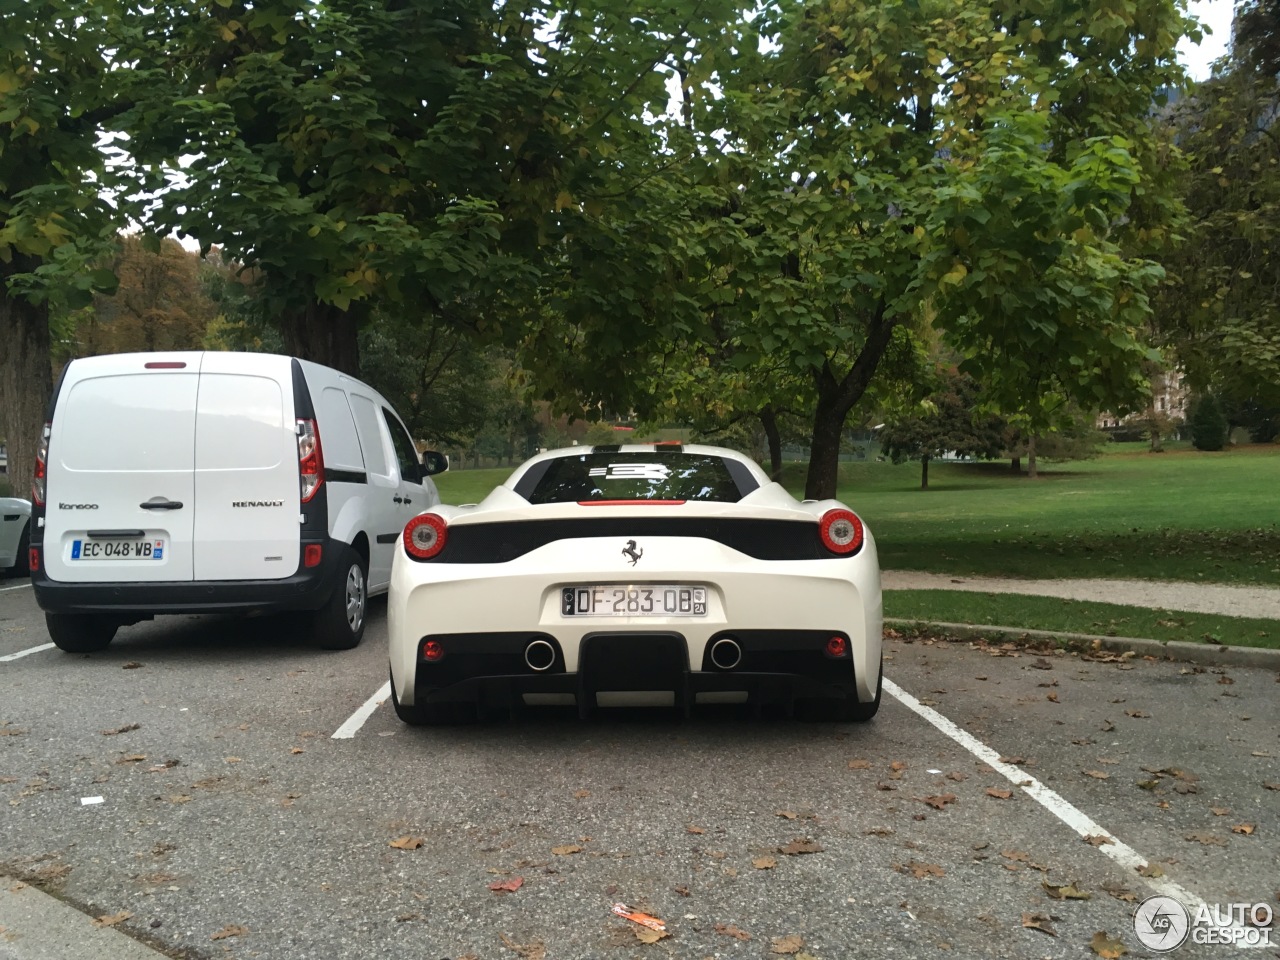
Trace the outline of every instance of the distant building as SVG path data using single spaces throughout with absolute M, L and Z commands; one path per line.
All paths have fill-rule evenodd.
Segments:
M 1159 372 L 1151 381 L 1152 404 L 1149 408 L 1122 416 L 1109 412 L 1099 413 L 1096 423 L 1098 428 L 1113 433 L 1141 429 L 1152 414 L 1179 423 L 1186 422 L 1190 394 L 1183 373 L 1177 370 Z

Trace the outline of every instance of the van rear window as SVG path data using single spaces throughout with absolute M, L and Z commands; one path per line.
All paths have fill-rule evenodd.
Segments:
M 97 472 L 192 470 L 194 462 L 194 428 L 198 375 L 194 370 L 189 373 L 135 374 L 94 377 L 74 383 L 66 399 L 59 402 L 56 412 L 57 441 L 51 445 L 50 455 L 71 470 Z
M 723 457 L 698 454 L 631 452 L 590 452 L 560 457 L 537 465 L 518 483 L 517 490 L 533 504 L 619 500 L 663 500 L 736 502 L 757 485 L 748 472 L 742 475 L 745 490 Z

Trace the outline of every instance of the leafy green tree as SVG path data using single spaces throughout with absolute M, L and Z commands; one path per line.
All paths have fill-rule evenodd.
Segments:
M 110 289 L 115 281 L 109 270 L 90 268 L 91 261 L 115 233 L 115 213 L 100 195 L 104 158 L 97 146 L 105 117 L 114 109 L 112 72 L 105 58 L 107 27 L 115 7 L 111 0 L 4 0 L 0 5 L 0 344 L 0 432 L 7 436 L 9 473 L 16 491 L 23 494 L 34 469 L 35 448 L 52 387 L 50 303 L 71 311 L 88 305 L 94 288 Z
M 1136 365 L 1148 355 L 1138 336 L 1158 266 L 1122 255 L 1121 233 L 1160 229 L 1172 212 L 1159 144 L 1148 136 L 1157 89 L 1181 80 L 1173 45 L 1188 24 L 1173 2 L 1088 6 L 960 3 L 864 4 L 812 0 L 775 3 L 741 24 L 727 45 L 735 52 L 709 76 L 685 76 L 683 126 L 668 131 L 663 194 L 684 201 L 665 221 L 681 225 L 665 246 L 686 292 L 651 324 L 688 340 L 732 342 L 734 366 L 749 373 L 772 361 L 808 382 L 813 398 L 807 497 L 833 497 L 843 423 L 869 389 L 899 327 L 917 323 L 929 312 L 1004 409 L 1053 392 L 1115 406 L 1141 397 Z M 609 320 L 574 328 L 579 343 L 589 348 L 611 340 Z
M 1229 425 L 1216 396 L 1212 394 L 1205 394 L 1197 399 L 1189 415 L 1189 422 L 1193 446 L 1197 449 L 1205 451 L 1220 451 L 1226 445 L 1229 429 Z
M 1169 113 L 1168 121 L 1189 161 L 1181 184 L 1189 219 L 1176 247 L 1162 258 L 1169 274 L 1155 315 L 1157 336 L 1185 370 L 1189 383 L 1197 389 L 1232 394 L 1235 406 L 1280 407 L 1280 129 L 1276 125 L 1280 83 L 1275 72 L 1257 68 L 1246 55 L 1252 48 L 1237 45 L 1224 70 L 1199 85 Z M 1275 4 L 1255 3 L 1247 9 L 1275 11 Z
M 921 490 L 928 490 L 928 468 L 931 460 L 949 454 L 970 458 L 989 459 L 1000 456 L 1004 446 L 1004 423 L 1000 418 L 981 412 L 978 403 L 980 389 L 973 380 L 955 371 L 946 371 L 941 374 L 939 387 L 913 408 L 890 417 L 880 434 L 882 449 L 896 463 L 917 459 L 921 461 Z

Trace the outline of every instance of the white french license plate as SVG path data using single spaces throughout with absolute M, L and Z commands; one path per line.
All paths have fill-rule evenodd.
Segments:
M 707 587 L 682 584 L 652 584 L 630 585 L 613 584 L 609 585 L 581 585 L 562 588 L 561 614 L 566 617 L 577 616 L 667 617 L 674 616 L 702 617 L 707 615 Z
M 164 539 L 94 539 L 72 540 L 70 560 L 74 561 L 93 560 L 154 560 L 159 561 L 164 559 L 165 545 Z

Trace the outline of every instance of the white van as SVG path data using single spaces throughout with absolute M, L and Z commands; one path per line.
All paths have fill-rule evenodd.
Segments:
M 232 352 L 176 352 L 109 355 L 76 360 L 68 364 L 54 393 L 37 458 L 31 548 L 33 585 L 53 642 L 66 651 L 86 652 L 106 647 L 119 627 L 162 614 L 299 611 L 307 614 L 318 643 L 329 650 L 355 647 L 364 633 L 368 595 L 387 591 L 394 546 L 409 518 L 440 501 L 431 476 L 447 468 L 443 455 L 429 451 L 422 462 L 402 422 L 384 398 L 365 384 L 328 367 L 291 357 Z

